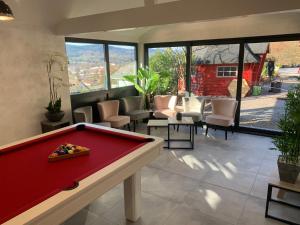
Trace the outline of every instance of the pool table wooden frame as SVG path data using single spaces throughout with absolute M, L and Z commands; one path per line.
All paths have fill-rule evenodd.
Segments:
M 101 196 L 115 186 L 124 181 L 124 191 L 125 213 L 127 219 L 131 221 L 135 221 L 139 220 L 141 207 L 140 205 L 141 191 L 141 176 L 140 169 L 158 157 L 163 147 L 163 139 L 156 137 L 105 127 L 101 127 L 101 129 L 110 130 L 120 133 L 133 135 L 139 137 L 152 138 L 155 140 L 146 144 L 137 150 L 130 153 L 109 165 L 80 181 L 78 187 L 72 190 L 60 192 L 28 210 L 5 222 L 4 225 L 34 224 L 51 225 L 60 224 L 80 210 Z M 1 146 L 0 149 L 5 148 L 26 142 L 77 126 L 79 124 L 76 124 L 57 130 L 12 143 L 8 145 Z M 97 125 L 85 124 L 87 126 L 98 128 Z

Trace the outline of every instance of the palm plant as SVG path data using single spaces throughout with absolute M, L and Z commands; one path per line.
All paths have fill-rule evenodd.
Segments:
M 123 79 L 133 84 L 137 91 L 143 95 L 145 99 L 146 108 L 150 109 L 150 98 L 157 90 L 159 83 L 159 74 L 152 70 L 148 68 L 139 68 L 138 71 L 137 75 L 124 75 Z

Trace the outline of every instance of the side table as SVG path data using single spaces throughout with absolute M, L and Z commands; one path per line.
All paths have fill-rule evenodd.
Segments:
M 56 122 L 52 122 L 45 120 L 46 121 L 41 121 L 41 125 L 42 133 L 44 133 L 58 129 L 65 127 L 70 125 L 70 122 L 67 120 L 63 120 Z
M 268 190 L 266 202 L 265 217 L 267 218 L 271 218 L 288 224 L 295 225 L 299 225 L 299 221 L 293 221 L 273 215 L 270 215 L 269 212 L 270 202 L 274 202 L 282 206 L 283 207 L 288 207 L 300 210 L 300 206 L 298 205 L 293 204 L 286 201 L 284 199 L 285 192 L 291 192 L 295 193 L 300 194 L 300 181 L 298 180 L 299 181 L 295 183 L 297 184 L 292 184 L 280 181 L 271 183 L 268 184 Z M 275 188 L 279 189 L 279 192 L 277 196 L 277 199 L 273 199 L 272 196 L 272 192 L 273 188 Z

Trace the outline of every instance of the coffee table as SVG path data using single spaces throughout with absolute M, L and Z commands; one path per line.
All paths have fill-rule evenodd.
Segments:
M 166 127 L 167 129 L 167 138 L 165 141 L 167 142 L 167 146 L 165 146 L 165 148 L 172 149 L 194 149 L 194 123 L 192 117 L 183 117 L 182 120 L 176 120 L 178 119 L 172 117 L 164 120 L 149 120 L 147 126 L 147 132 L 149 136 L 151 133 L 151 128 L 154 127 Z M 189 126 L 189 138 L 187 139 L 171 138 L 170 129 L 171 126 L 177 126 L 175 125 L 179 126 L 184 125 Z M 171 142 L 188 142 L 190 146 L 186 147 L 173 147 L 171 146 Z

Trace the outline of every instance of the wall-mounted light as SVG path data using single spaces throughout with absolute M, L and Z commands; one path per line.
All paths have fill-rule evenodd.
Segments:
M 0 0 L 0 21 L 6 21 L 13 20 L 14 18 L 14 16 L 11 9 L 10 8 L 4 1 Z

